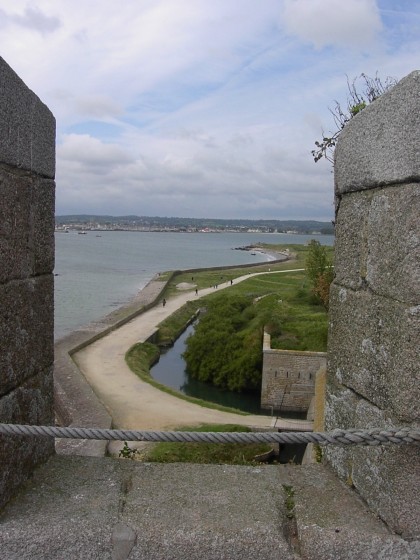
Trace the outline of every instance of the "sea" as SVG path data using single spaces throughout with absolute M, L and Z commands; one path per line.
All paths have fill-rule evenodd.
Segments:
M 71 231 L 55 233 L 55 340 L 59 339 L 80 327 L 98 319 L 130 301 L 158 272 L 218 266 L 246 264 L 265 261 L 270 258 L 260 253 L 252 253 L 234 249 L 258 243 L 277 244 L 305 244 L 311 239 L 318 239 L 322 245 L 333 245 L 335 237 L 326 235 L 242 233 L 198 233 L 103 231 L 89 231 L 83 235 Z

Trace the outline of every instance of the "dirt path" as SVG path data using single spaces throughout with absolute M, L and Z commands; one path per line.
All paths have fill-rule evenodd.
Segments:
M 138 378 L 128 367 L 124 359 L 126 351 L 136 342 L 143 342 L 153 334 L 158 324 L 188 301 L 215 292 L 215 288 L 208 288 L 199 291 L 197 296 L 194 291 L 180 294 L 168 300 L 165 307 L 157 306 L 140 315 L 133 320 L 73 355 L 73 358 L 99 398 L 112 416 L 114 426 L 126 429 L 157 430 L 169 429 L 179 426 L 206 423 L 235 423 L 243 425 L 262 427 L 270 427 L 272 418 L 268 416 L 249 415 L 245 416 L 215 410 L 200 406 L 175 397 L 159 390 Z M 257 275 L 268 272 L 248 274 L 234 280 L 235 284 Z M 228 288 L 231 282 L 218 285 L 217 291 Z M 278 270 L 271 274 L 279 274 Z

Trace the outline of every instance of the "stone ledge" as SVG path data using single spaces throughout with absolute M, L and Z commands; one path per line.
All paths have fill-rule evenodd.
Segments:
M 388 92 L 384 94 L 349 121 L 340 134 L 335 153 L 335 186 L 337 196 L 348 192 L 368 189 L 378 186 L 420 181 L 420 160 L 418 156 L 420 149 L 420 114 L 419 105 L 420 71 L 416 70 L 407 76 Z
M 56 456 L 36 472 L 34 478 L 4 511 L 1 518 L 0 544 L 3 556 L 9 560 L 40 560 L 89 558 L 96 560 L 123 558 L 158 560 L 165 558 L 173 560 L 242 560 L 247 557 L 256 560 L 268 560 L 272 558 L 318 560 L 400 559 L 417 560 L 420 550 L 418 541 L 408 542 L 391 532 L 367 507 L 350 488 L 339 482 L 327 468 L 321 465 L 312 465 L 303 467 L 166 464 L 153 464 L 119 459 Z M 126 552 L 125 556 L 117 555 L 123 547 Z
M 24 83 L 5 61 L 0 56 L 0 92 L 2 100 L 2 105 L 0 109 L 0 162 L 33 172 L 45 177 L 54 178 L 55 174 L 55 118 L 48 108 Z
M 334 560 L 385 559 L 397 559 L 415 560 L 420 552 L 420 541 L 408 542 L 390 532 L 387 526 L 369 510 L 368 506 L 361 500 L 355 491 L 338 480 L 328 467 L 316 464 L 299 467 L 290 470 L 290 477 L 295 507 L 294 511 L 300 545 L 300 553 L 305 560 L 318 560 L 322 558 Z

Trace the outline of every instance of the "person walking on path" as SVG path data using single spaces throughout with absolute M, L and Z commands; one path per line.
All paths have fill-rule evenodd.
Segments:
M 162 302 L 163 307 L 165 307 L 166 303 L 166 299 L 164 298 Z

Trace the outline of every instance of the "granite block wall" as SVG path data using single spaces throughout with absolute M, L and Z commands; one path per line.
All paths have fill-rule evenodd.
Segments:
M 341 133 L 335 155 L 336 234 L 335 255 L 335 276 L 330 295 L 330 321 L 325 429 L 344 428 L 387 428 L 401 426 L 420 426 L 419 402 L 420 398 L 419 354 L 420 342 L 420 71 L 415 71 L 399 82 L 393 89 L 376 100 L 348 123 Z M 372 509 L 389 525 L 390 529 L 410 539 L 419 535 L 420 505 L 417 490 L 420 478 L 420 448 L 411 446 L 372 447 L 328 447 L 327 459 L 342 479 L 353 485 Z
M 53 311 L 54 307 L 53 284 L 54 252 L 55 140 L 55 119 L 49 110 L 0 57 L 0 423 L 53 424 Z M 54 438 L 33 438 L 0 436 L 0 508 L 13 497 L 17 489 L 31 474 L 33 470 L 54 452 Z
M 270 342 L 270 335 L 265 332 L 263 347 L 263 367 L 261 393 L 261 408 L 272 409 L 279 412 L 306 412 L 308 409 L 315 392 L 315 378 L 318 371 L 326 365 L 326 354 L 318 352 L 302 352 L 271 349 Z

